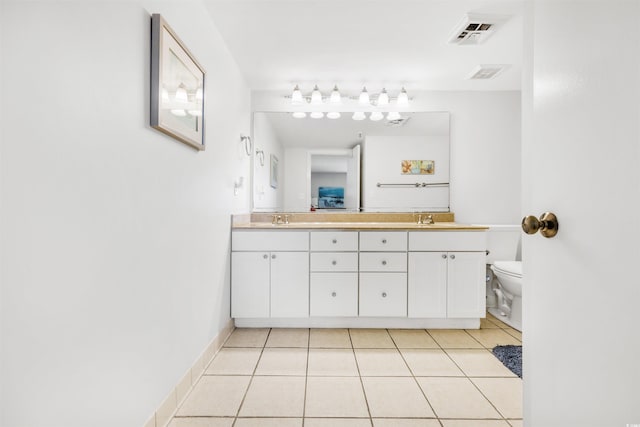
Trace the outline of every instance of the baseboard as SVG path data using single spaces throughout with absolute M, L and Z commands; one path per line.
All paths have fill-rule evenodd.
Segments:
M 206 347 L 191 367 L 187 371 L 182 378 L 163 401 L 155 412 L 144 425 L 144 427 L 165 427 L 170 421 L 184 400 L 203 374 L 209 364 L 220 349 L 228 337 L 235 328 L 233 319 L 229 319 L 221 331 Z
M 235 323 L 236 327 L 256 328 L 381 328 L 404 329 L 479 329 L 480 325 L 480 318 L 453 318 L 449 319 L 425 318 L 385 318 L 363 317 L 310 317 L 306 318 L 245 318 L 235 319 Z

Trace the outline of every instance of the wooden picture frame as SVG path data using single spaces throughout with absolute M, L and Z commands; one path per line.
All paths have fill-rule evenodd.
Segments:
M 205 150 L 204 129 L 204 107 L 205 71 L 165 21 L 160 14 L 153 14 L 151 20 L 151 103 L 150 126 L 196 149 Z

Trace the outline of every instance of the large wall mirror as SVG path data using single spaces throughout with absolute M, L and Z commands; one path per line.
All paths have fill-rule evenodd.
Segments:
M 362 211 L 380 212 L 389 211 L 449 211 L 449 126 L 450 116 L 448 112 L 425 112 L 403 113 L 399 120 L 354 120 L 351 113 L 342 113 L 341 117 L 333 119 L 294 118 L 290 112 L 255 112 L 253 116 L 253 133 L 252 208 L 254 212 Z

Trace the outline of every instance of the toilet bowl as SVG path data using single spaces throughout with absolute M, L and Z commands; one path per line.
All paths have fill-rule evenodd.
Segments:
M 489 311 L 505 323 L 520 331 L 522 330 L 522 261 L 495 261 L 491 267 L 497 281 L 497 287 L 493 290 L 497 298 L 497 306 Z

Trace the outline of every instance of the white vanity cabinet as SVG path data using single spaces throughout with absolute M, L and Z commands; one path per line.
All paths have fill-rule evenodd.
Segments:
M 232 238 L 231 298 L 232 299 L 231 314 L 233 318 L 294 318 L 307 317 L 309 313 L 309 233 L 305 231 L 233 231 Z
M 358 232 L 340 231 L 311 231 L 310 236 L 310 317 L 354 317 L 358 315 Z
M 360 263 L 359 274 L 360 287 L 359 302 L 359 315 L 365 317 L 407 317 L 407 232 L 389 231 L 380 232 L 374 231 L 361 231 L 360 236 L 360 250 L 359 259 Z
M 485 316 L 485 285 L 484 278 L 486 258 L 486 236 L 484 232 L 446 231 L 434 231 L 429 233 L 409 232 L 408 316 L 420 318 L 436 317 L 445 318 L 479 318 Z

